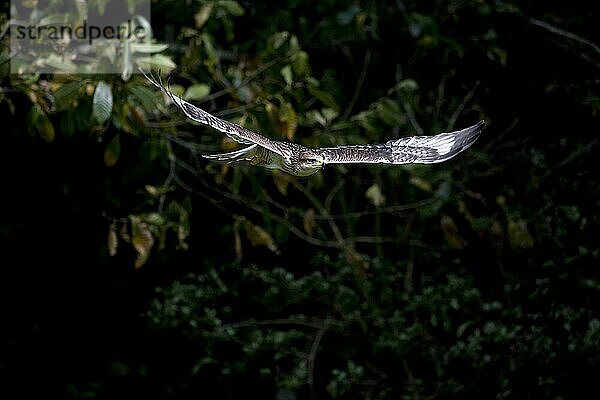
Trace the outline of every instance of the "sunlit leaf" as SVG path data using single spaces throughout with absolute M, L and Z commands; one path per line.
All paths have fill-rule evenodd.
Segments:
M 213 9 L 214 3 L 210 2 L 202 5 L 200 9 L 194 16 L 195 24 L 196 28 L 201 28 L 206 22 L 209 18 L 211 14 Z
M 129 41 L 125 41 L 123 45 L 122 58 L 123 59 L 122 64 L 121 78 L 125 81 L 128 81 L 133 71 L 133 64 L 132 57 L 131 44 Z
M 292 56 L 291 64 L 294 75 L 300 77 L 304 77 L 310 75 L 311 69 L 310 71 L 310 66 L 308 54 L 304 51 L 299 50 Z
M 183 96 L 184 99 L 189 100 L 200 100 L 207 96 L 210 92 L 210 87 L 206 84 L 194 84 L 187 88 Z
M 190 233 L 190 223 L 189 216 L 186 214 L 185 218 L 180 219 L 180 223 L 177 227 L 177 236 L 179 241 L 178 243 L 179 247 L 183 250 L 187 250 L 189 245 L 185 242 Z
M 289 43 L 289 50 L 295 53 L 300 51 L 300 46 L 297 35 L 291 33 Z
M 313 125 L 318 124 L 322 126 L 326 126 L 327 125 L 327 121 L 326 119 L 319 110 L 309 110 L 305 115 L 306 121 L 309 125 Z
M 146 118 L 145 113 L 142 107 L 136 105 L 136 106 L 131 107 L 129 113 L 130 116 L 137 125 L 139 127 L 145 127 L 146 125 Z
M 233 16 L 240 16 L 244 15 L 245 12 L 243 7 L 236 1 L 230 0 L 220 0 L 216 3 L 223 7 L 227 10 L 227 12 Z
M 20 2 L 21 6 L 25 8 L 30 9 L 37 7 L 38 3 L 38 0 L 24 0 Z
M 280 132 L 281 136 L 289 140 L 289 141 L 293 141 L 298 125 L 298 117 L 291 103 L 286 103 L 281 107 L 280 114 Z
M 316 227 L 316 220 L 315 218 L 316 214 L 314 209 L 313 208 L 309 208 L 304 214 L 303 219 L 303 228 L 307 235 L 312 236 L 314 232 L 314 228 Z
M 171 58 L 162 54 L 154 54 L 149 57 L 141 57 L 136 59 L 136 61 L 142 68 L 147 69 L 160 69 L 168 72 L 176 67 L 176 65 Z
M 134 265 L 136 269 L 142 267 L 147 261 L 154 242 L 154 238 L 147 223 L 141 221 L 140 217 L 131 215 L 130 217 L 131 227 L 131 242 L 138 254 Z
M 247 220 L 244 220 L 244 227 L 246 234 L 247 239 L 250 241 L 253 246 L 262 246 L 266 247 L 273 252 L 277 254 L 280 253 L 272 236 L 263 228 Z
M 290 179 L 292 179 L 290 175 L 276 170 L 272 173 L 274 183 L 278 191 L 283 195 L 287 195 L 288 188 L 290 181 Z
M 185 88 L 181 85 L 177 84 L 172 84 L 170 87 L 171 92 L 177 96 L 182 97 L 185 92 Z
M 269 40 L 271 47 L 275 50 L 276 50 L 280 47 L 288 40 L 290 36 L 289 32 L 285 31 L 281 32 L 278 32 L 272 35 Z
M 169 46 L 168 44 L 156 43 L 136 43 L 134 42 L 130 44 L 132 52 L 137 53 L 141 53 L 148 54 L 161 52 L 167 49 Z
M 409 183 L 422 190 L 427 192 L 431 192 L 432 191 L 432 187 L 431 183 L 424 179 L 420 177 L 415 175 L 411 175 L 409 179 Z
M 165 225 L 166 221 L 163 215 L 159 213 L 155 212 L 150 212 L 140 216 L 143 221 L 148 223 L 152 225 L 160 226 Z
M 103 81 L 99 81 L 97 85 L 94 93 L 93 102 L 93 116 L 99 123 L 103 123 L 109 119 L 112 111 L 113 103 L 113 98 L 112 91 L 110 87 L 107 83 Z
M 385 197 L 381 191 L 381 187 L 377 184 L 373 184 L 373 185 L 369 187 L 365 193 L 365 197 L 375 206 L 377 207 L 382 206 L 385 202 Z
M 337 118 L 339 114 L 339 112 L 331 108 L 324 108 L 320 110 L 322 115 L 328 123 L 332 122 L 335 118 Z
M 281 68 L 280 73 L 284 79 L 284 80 L 289 87 L 292 84 L 293 80 L 293 76 L 292 69 L 290 65 L 285 65 L 285 66 Z
M 276 126 L 279 124 L 279 118 L 278 109 L 276 105 L 271 102 L 267 101 L 265 103 L 265 110 L 267 114 L 267 116 L 272 124 Z
M 74 1 L 75 5 L 76 10 L 77 8 L 77 12 L 79 19 L 79 20 L 83 21 L 88 19 L 88 10 L 87 1 L 85 0 L 76 0 Z
M 414 91 L 418 89 L 419 87 L 416 81 L 412 79 L 405 79 L 401 81 L 400 81 L 398 85 L 398 88 L 402 90 L 409 91 Z
M 367 111 L 363 111 L 351 118 L 354 121 L 358 122 L 358 124 L 368 132 L 373 133 L 379 132 L 380 130 L 379 126 L 376 122 L 377 118 L 373 116 L 374 112 L 372 109 Z

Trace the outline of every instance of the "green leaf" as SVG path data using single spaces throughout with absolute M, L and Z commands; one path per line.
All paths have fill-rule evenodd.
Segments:
M 401 122 L 401 118 L 402 113 L 398 104 L 389 98 L 385 97 L 379 101 L 376 107 L 379 118 L 386 124 L 390 126 L 397 126 Z
M 172 84 L 170 87 L 171 92 L 175 95 L 179 97 L 183 97 L 184 91 L 185 93 L 185 89 L 182 85 L 176 84 Z
M 365 196 L 374 206 L 379 207 L 385 204 L 385 197 L 381 191 L 381 187 L 377 184 L 374 184 L 370 187 L 369 187 L 365 193 Z
M 196 28 L 201 28 L 206 22 L 209 18 L 211 14 L 213 9 L 214 3 L 205 3 L 200 9 L 194 16 L 195 24 Z
M 222 0 L 223 1 L 218 1 L 218 5 L 226 9 L 228 13 L 234 16 L 240 16 L 244 15 L 245 12 L 242 6 L 236 1 Z
M 274 50 L 276 50 L 280 47 L 288 40 L 290 36 L 289 32 L 285 31 L 281 31 L 283 32 L 278 32 L 272 35 L 269 39 L 269 43 L 270 47 Z
M 309 82 L 308 88 L 309 92 L 315 97 L 328 107 L 331 108 L 337 112 L 340 108 L 335 99 L 331 94 L 320 89 L 315 85 Z
M 189 247 L 186 242 L 185 244 L 185 239 L 189 236 L 190 230 L 190 225 L 189 212 L 184 205 L 182 205 L 175 201 L 171 201 L 167 207 L 166 212 L 167 218 L 171 221 L 175 223 L 175 230 L 177 234 L 179 241 L 179 247 L 185 250 Z
M 112 257 L 116 255 L 118 246 L 118 237 L 115 224 L 111 224 L 110 228 L 109 229 L 107 240 L 107 244 L 109 255 L 110 256 Z
M 36 104 L 30 109 L 28 117 L 28 126 L 31 133 L 37 133 L 41 138 L 47 142 L 52 142 L 55 137 L 55 130 L 53 125 L 51 121 L 47 115 L 44 111 L 40 106 Z
M 312 237 L 313 235 L 314 230 L 317 225 L 316 222 L 316 214 L 314 208 L 310 208 L 304 213 L 303 218 L 303 223 L 304 231 L 305 231 L 307 235 Z
M 46 65 L 60 72 L 65 73 L 75 73 L 77 69 L 77 65 L 69 59 L 59 55 L 52 53 L 45 60 L 39 60 Z
M 219 58 L 215 47 L 214 46 L 212 38 L 207 34 L 202 34 L 201 36 L 203 45 L 206 52 L 206 54 L 210 62 L 214 65 L 218 64 L 219 62 Z
M 171 59 L 171 58 L 162 54 L 155 54 L 149 57 L 141 57 L 136 60 L 139 65 L 144 68 L 149 69 L 161 69 L 167 71 L 174 69 L 176 65 Z
M 246 232 L 246 236 L 253 246 L 262 246 L 266 247 L 273 252 L 277 254 L 280 253 L 272 236 L 263 228 L 245 219 L 244 223 L 244 227 Z
M 200 100 L 207 96 L 210 92 L 210 87 L 206 84 L 194 84 L 187 88 L 183 96 L 184 100 Z
M 161 52 L 167 49 L 169 46 L 168 44 L 150 43 L 130 43 L 132 53 L 143 53 L 148 54 Z
M 159 213 L 155 212 L 151 212 L 141 215 L 142 220 L 152 225 L 161 226 L 165 224 L 166 222 L 164 216 Z
M 120 136 L 121 135 L 117 134 L 109 141 L 105 149 L 104 154 L 104 162 L 107 167 L 114 166 L 117 162 L 119 158 L 120 154 Z
M 128 91 L 136 97 L 147 112 L 153 111 L 156 107 L 156 92 L 145 85 L 135 84 L 128 84 L 127 87 Z
M 464 239 L 460 236 L 458 227 L 455 222 L 450 216 L 446 215 L 442 215 L 440 220 L 440 224 L 449 247 L 455 249 L 463 249 L 467 243 Z
M 125 41 L 123 45 L 123 49 L 121 78 L 125 81 L 128 81 L 133 71 L 132 52 L 131 48 L 131 44 L 129 41 Z
M 111 114 L 113 105 L 113 99 L 112 92 L 110 87 L 107 83 L 103 81 L 99 81 L 96 87 L 93 98 L 93 110 L 92 115 L 99 123 L 103 123 L 108 120 Z
M 153 30 L 149 20 L 145 17 L 139 14 L 137 14 L 132 17 L 134 29 L 140 26 L 141 32 L 145 32 L 143 36 L 138 38 L 136 34 L 136 39 L 140 40 L 147 41 L 151 40 L 151 36 L 149 35 Z M 131 9 L 130 12 L 134 12 Z
M 132 244 L 138 253 L 136 260 L 134 265 L 136 269 L 141 268 L 146 262 L 149 257 L 151 249 L 154 243 L 154 238 L 147 223 L 141 221 L 140 217 L 131 215 L 130 217 L 132 237 Z
M 288 191 L 288 187 L 291 180 L 289 174 L 286 174 L 281 172 L 277 170 L 276 170 L 272 172 L 273 181 L 278 191 L 283 195 L 287 195 Z
M 402 90 L 409 91 L 413 91 L 418 90 L 419 87 L 417 82 L 415 80 L 411 79 L 405 79 L 401 81 L 400 81 L 398 85 L 398 88 Z
M 353 21 L 355 17 L 361 10 L 358 5 L 354 4 L 344 11 L 338 12 L 337 16 L 337 20 L 340 25 L 348 25 Z
M 55 90 L 54 95 L 55 100 L 54 105 L 54 111 L 61 111 L 73 108 L 73 104 L 79 99 L 80 91 L 86 84 L 86 82 L 82 80 L 68 82 L 63 84 Z
M 309 58 L 307 53 L 303 51 L 297 51 L 292 58 L 292 63 L 291 63 L 293 71 L 296 76 L 303 77 L 310 75 L 310 67 Z
M 288 86 L 291 86 L 293 79 L 292 69 L 290 65 L 285 65 L 285 66 L 281 68 L 280 73 L 284 79 L 284 80 Z
M 283 104 L 280 110 L 279 120 L 280 124 L 280 134 L 284 137 L 291 141 L 293 141 L 298 125 L 298 116 L 290 102 Z
M 528 229 L 526 221 L 522 219 L 514 220 L 509 218 L 508 223 L 508 236 L 510 244 L 514 248 L 530 248 L 534 246 L 534 241 Z
M 430 182 L 418 176 L 412 175 L 411 175 L 409 179 L 409 183 L 426 192 L 431 192 L 432 190 L 432 186 Z
M 319 110 L 310 110 L 305 113 L 306 122 L 310 125 L 321 124 L 319 125 L 326 126 L 327 124 L 327 120 L 322 114 Z
M 322 116 L 324 117 L 327 122 L 330 122 L 337 118 L 339 114 L 339 112 L 333 109 L 329 108 L 323 108 L 321 111 Z

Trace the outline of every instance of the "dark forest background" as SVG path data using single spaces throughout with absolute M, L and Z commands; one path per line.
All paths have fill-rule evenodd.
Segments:
M 9 75 L 10 48 L 4 36 L 0 61 L 1 171 L 0 224 L 0 389 L 2 398 L 51 397 L 78 399 L 158 398 L 393 399 L 581 398 L 600 389 L 599 163 L 600 57 L 596 11 L 587 2 L 525 1 L 227 1 L 152 1 L 152 25 L 157 43 L 170 45 L 152 63 L 172 73 L 174 90 L 209 111 L 273 138 L 314 146 L 381 142 L 403 136 L 461 129 L 484 119 L 488 125 L 476 145 L 448 162 L 431 166 L 334 166 L 304 180 L 248 165 L 223 165 L 202 159 L 199 154 L 234 148 L 220 133 L 191 123 L 140 75 Z M 1 19 L 5 33 L 10 5 L 3 4 Z

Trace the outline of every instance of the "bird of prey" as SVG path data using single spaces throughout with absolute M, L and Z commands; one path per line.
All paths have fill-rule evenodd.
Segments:
M 145 77 L 155 86 L 168 95 L 176 106 L 180 108 L 188 118 L 222 132 L 245 147 L 239 150 L 222 154 L 202 155 L 206 158 L 229 162 L 247 161 L 254 165 L 281 170 L 294 176 L 303 177 L 309 176 L 324 168 L 328 164 L 355 163 L 408 164 L 412 163 L 429 164 L 439 163 L 448 160 L 469 147 L 476 141 L 485 125 L 484 120 L 462 130 L 428 136 L 414 136 L 391 140 L 381 144 L 345 145 L 334 147 L 310 148 L 294 143 L 272 140 L 239 125 L 216 117 L 173 94 L 171 90 L 160 81 L 144 73 Z

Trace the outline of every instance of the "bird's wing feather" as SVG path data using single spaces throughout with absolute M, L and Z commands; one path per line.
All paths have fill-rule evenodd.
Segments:
M 317 149 L 322 153 L 325 164 L 342 163 L 374 163 L 397 164 L 417 163 L 428 164 L 438 163 L 450 159 L 473 144 L 479 136 L 485 124 L 484 120 L 468 128 L 457 131 L 429 136 L 413 136 L 389 141 L 385 143 L 369 145 L 342 146 Z
M 261 135 L 251 131 L 237 124 L 216 117 L 211 114 L 173 94 L 169 87 L 163 85 L 161 79 L 157 80 L 153 75 L 149 75 L 142 70 L 145 77 L 154 85 L 170 97 L 175 105 L 179 107 L 185 114 L 189 118 L 204 125 L 206 125 L 224 133 L 232 139 L 242 144 L 256 144 L 281 155 L 280 147 L 281 143 L 269 139 Z
M 229 163 L 234 162 L 243 161 L 247 161 L 251 160 L 254 155 L 257 146 L 258 145 L 254 144 L 232 152 L 216 154 L 202 154 L 202 157 L 209 159 L 213 159 L 219 161 L 225 161 Z

